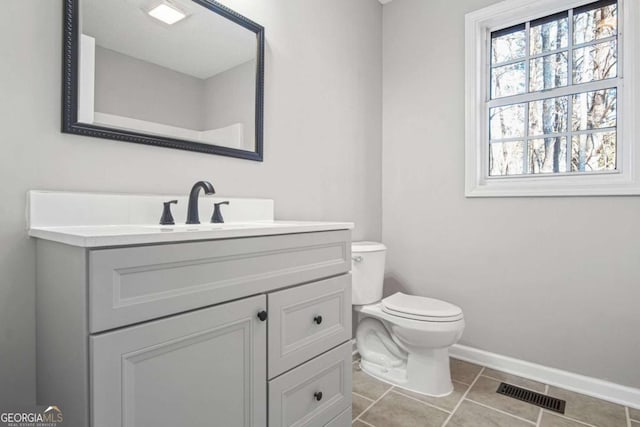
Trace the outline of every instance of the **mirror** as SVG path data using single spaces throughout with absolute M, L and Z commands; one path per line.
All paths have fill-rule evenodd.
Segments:
M 264 28 L 213 0 L 65 0 L 63 100 L 63 132 L 222 155 L 262 161 L 263 84 L 264 64 Z

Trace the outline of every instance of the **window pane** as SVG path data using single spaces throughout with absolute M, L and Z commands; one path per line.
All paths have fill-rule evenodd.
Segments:
M 612 127 L 616 126 L 617 120 L 617 92 L 615 88 L 610 89 L 581 93 L 572 96 L 572 129 L 576 131 Z
M 495 65 L 504 62 L 525 57 L 525 31 L 521 30 L 505 34 L 498 37 L 492 37 L 492 52 L 491 63 Z
M 574 44 L 579 44 L 616 35 L 617 31 L 617 3 L 606 6 L 584 11 L 577 9 L 574 13 L 574 37 L 573 35 Z
M 530 33 L 530 51 L 532 55 L 556 50 L 568 47 L 568 19 L 567 17 L 537 25 L 531 24 Z
M 528 162 L 527 173 L 531 174 L 548 173 L 558 173 L 567 172 L 567 160 L 566 155 L 567 143 L 565 137 L 553 137 L 555 138 L 536 139 L 528 141 Z
M 572 136 L 572 150 L 571 171 L 585 172 L 615 170 L 616 168 L 616 131 L 598 132 Z
M 511 95 L 520 94 L 525 92 L 525 62 L 518 62 L 518 63 L 492 68 L 491 73 L 492 77 L 491 94 L 491 98 L 498 98 Z
M 617 76 L 617 42 L 613 39 L 612 41 L 589 46 L 583 48 L 575 49 L 573 55 L 573 83 L 580 83 L 609 78 Z
M 556 98 L 550 98 L 538 101 L 529 102 L 529 135 L 544 135 L 565 132 L 567 128 L 567 106 L 568 102 L 567 97 L 560 97 Z
M 520 138 L 524 136 L 525 122 L 524 116 L 525 104 L 515 104 L 502 107 L 491 108 L 489 113 L 490 119 L 490 139 Z
M 514 141 L 516 142 L 492 143 L 490 145 L 490 176 L 523 175 L 523 153 L 524 141 Z
M 568 72 L 566 52 L 535 58 L 530 61 L 530 91 L 537 91 L 554 88 L 567 85 L 567 78 Z

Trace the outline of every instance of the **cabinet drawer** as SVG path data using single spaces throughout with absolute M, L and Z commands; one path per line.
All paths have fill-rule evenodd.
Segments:
M 341 276 L 269 294 L 268 301 L 269 321 L 268 319 L 269 344 L 268 348 L 269 378 L 274 377 L 349 339 L 352 333 L 351 320 L 351 274 Z
M 323 426 L 351 407 L 351 383 L 352 379 L 351 360 L 351 342 L 346 342 L 338 347 L 292 370 L 269 382 L 269 426 Z
M 329 422 L 323 427 L 350 427 L 352 424 L 352 408 L 349 408 Z
M 350 268 L 350 230 L 294 234 L 136 247 L 93 250 L 89 252 L 89 306 L 90 332 L 97 332 L 214 304 L 347 272 Z

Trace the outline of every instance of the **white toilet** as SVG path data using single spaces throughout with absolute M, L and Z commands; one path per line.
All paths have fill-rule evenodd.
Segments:
M 448 349 L 460 339 L 465 325 L 462 310 L 453 304 L 434 299 L 397 293 L 382 299 L 386 247 L 382 243 L 370 242 L 352 242 L 352 303 L 358 314 L 359 321 L 356 334 L 357 348 L 360 354 L 362 370 L 378 379 L 405 389 L 431 396 L 445 396 L 453 391 L 449 367 Z

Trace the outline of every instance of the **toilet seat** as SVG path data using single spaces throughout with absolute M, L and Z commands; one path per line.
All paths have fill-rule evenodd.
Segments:
M 451 322 L 459 320 L 463 318 L 462 310 L 459 307 L 444 301 L 430 298 L 405 294 L 398 292 L 382 300 L 382 311 L 390 315 L 421 321 L 430 322 Z

